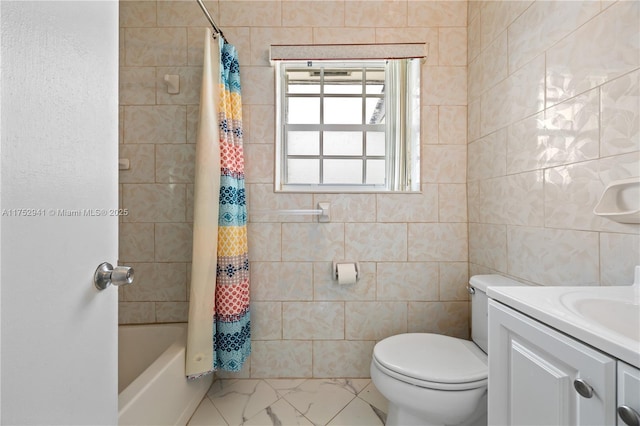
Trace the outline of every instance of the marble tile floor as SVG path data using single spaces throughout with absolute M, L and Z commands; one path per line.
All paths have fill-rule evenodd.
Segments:
M 214 382 L 189 422 L 187 426 L 222 426 L 255 425 L 259 426 L 320 425 L 367 426 L 384 425 L 388 404 L 386 400 L 376 389 L 370 379 L 219 379 Z

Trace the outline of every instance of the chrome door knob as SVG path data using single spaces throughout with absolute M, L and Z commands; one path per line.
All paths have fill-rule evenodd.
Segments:
M 640 426 L 640 414 L 632 408 L 626 405 L 621 405 L 617 410 L 618 414 L 624 423 L 629 426 Z
M 134 272 L 133 268 L 126 266 L 117 266 L 114 268 L 110 263 L 104 262 L 98 266 L 94 274 L 94 284 L 99 290 L 103 290 L 111 285 L 118 286 L 132 284 L 134 279 Z

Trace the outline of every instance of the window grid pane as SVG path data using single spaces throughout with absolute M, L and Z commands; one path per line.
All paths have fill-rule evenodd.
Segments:
M 365 134 L 384 134 L 384 113 L 380 114 L 380 106 L 384 107 L 384 67 L 341 69 L 320 67 L 311 69 L 296 69 L 284 71 L 288 82 L 285 97 L 288 112 L 284 125 L 287 184 L 384 184 L 384 148 L 371 149 L 371 144 L 367 143 Z M 319 134 L 319 153 L 314 155 L 315 147 L 300 145 L 299 136 Z M 287 135 L 295 136 L 287 144 L 286 139 Z M 382 183 L 380 177 L 380 163 L 383 171 Z M 374 175 L 368 176 L 368 167 Z

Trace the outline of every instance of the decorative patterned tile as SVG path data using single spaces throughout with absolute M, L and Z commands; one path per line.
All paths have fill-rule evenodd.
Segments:
M 422 176 L 422 181 L 426 183 L 466 183 L 467 168 L 466 166 L 467 160 L 467 145 L 423 145 L 423 151 L 422 168 L 421 172 Z
M 637 34 L 638 28 L 637 24 L 640 20 L 640 3 L 623 1 L 616 3 L 608 8 L 555 45 L 546 54 L 546 102 L 548 107 L 584 92 L 640 67 L 640 53 Z
M 457 145 L 455 144 L 466 145 L 467 141 L 467 136 L 466 132 L 467 124 L 467 110 L 466 106 L 440 106 L 438 109 L 438 124 L 439 128 L 438 133 L 438 142 L 442 144 Z
M 210 25 L 198 6 L 192 2 L 176 1 L 163 1 L 159 0 L 157 2 L 157 19 L 159 27 L 183 27 L 194 26 L 205 27 Z M 205 0 L 204 3 L 212 16 L 218 16 L 218 6 L 216 1 L 209 0 Z
M 251 377 L 258 378 L 303 378 L 312 377 L 312 341 L 290 341 L 278 340 L 276 341 L 258 341 L 252 342 L 252 352 Z
M 130 160 L 130 166 L 129 170 L 119 170 L 119 183 L 155 183 L 155 145 L 149 144 L 119 144 L 119 158 L 124 158 Z
M 155 153 L 155 177 L 157 183 L 193 183 L 195 171 L 195 144 L 164 144 L 156 146 Z
M 467 65 L 467 27 L 439 27 L 439 42 L 438 47 L 439 65 L 446 66 L 463 66 Z
M 344 251 L 344 256 L 336 256 L 327 260 L 338 260 L 343 259 L 363 261 L 406 261 L 407 255 L 406 224 L 384 224 L 380 223 L 372 224 L 345 224 Z
M 412 223 L 408 224 L 409 230 L 408 252 L 409 261 L 466 261 L 468 256 L 467 229 L 466 223 Z
M 280 26 L 282 23 L 282 7 L 280 1 L 247 1 L 223 0 L 219 2 L 219 22 L 220 26 L 225 27 L 230 26 L 243 27 Z
M 272 184 L 248 184 L 246 189 L 248 198 L 247 203 L 249 207 L 249 221 L 254 222 L 309 222 L 315 219 L 311 216 L 292 216 L 269 212 L 273 210 L 306 209 L 316 208 L 313 202 L 313 195 L 307 194 L 274 193 Z
M 438 186 L 433 184 L 422 184 L 420 193 L 382 194 L 377 195 L 376 209 L 378 222 L 436 222 L 438 219 Z M 371 211 L 371 206 L 367 208 Z
M 408 331 L 410 332 L 442 334 L 465 339 L 469 338 L 469 302 L 408 302 Z
M 509 70 L 515 70 L 536 56 L 540 52 L 544 51 L 569 34 L 588 20 L 600 12 L 600 5 L 599 1 L 561 2 L 552 2 L 543 1 L 535 2 L 514 21 L 508 28 L 509 48 Z
M 640 265 L 640 235 L 631 235 L 607 233 L 600 233 L 600 273 L 601 277 L 600 282 L 601 285 L 625 285 L 633 283 L 635 265 Z
M 505 129 L 501 129 L 496 132 L 490 134 L 473 142 L 468 145 L 469 158 L 474 160 L 469 162 L 468 167 L 468 178 L 470 181 L 490 178 L 505 175 L 506 171 L 507 134 Z
M 191 223 L 155 223 L 155 258 L 156 262 L 190 262 L 192 257 L 193 227 Z
M 119 74 L 119 105 L 150 105 L 155 104 L 156 98 L 155 67 L 120 67 Z
M 376 28 L 361 28 L 339 27 L 315 27 L 313 30 L 313 39 L 315 44 L 337 44 L 344 43 L 345 40 L 348 40 L 352 43 L 362 43 L 371 44 L 376 42 Z
M 573 98 L 546 110 L 544 130 L 546 138 L 546 165 L 567 164 L 597 158 L 599 154 L 599 125 L 600 121 L 599 110 L 599 90 L 592 90 L 584 94 Z
M 541 285 L 596 285 L 599 281 L 599 254 L 598 233 L 592 232 L 525 227 L 508 227 L 507 232 L 508 264 L 508 274 Z
M 408 1 L 408 27 L 416 26 L 421 27 L 466 27 L 467 23 L 467 6 L 464 2 L 436 1 L 420 2 Z
M 397 334 L 407 332 L 407 302 L 345 302 L 345 338 L 348 340 L 380 340 L 386 337 Z
M 443 301 L 464 301 L 468 300 L 468 295 L 467 288 L 469 280 L 468 265 L 466 262 L 439 262 L 439 278 L 440 300 Z
M 249 222 L 247 226 L 249 250 L 250 259 L 254 262 L 271 261 L 279 261 L 282 259 L 281 252 L 282 243 L 281 238 L 281 223 L 253 223 Z
M 312 264 L 308 262 L 262 262 L 252 261 L 251 266 L 251 294 L 252 300 L 259 301 L 301 301 L 313 299 L 313 271 Z
M 406 2 L 366 1 L 355 0 L 344 3 L 344 19 L 348 26 L 355 27 L 405 27 L 407 23 L 407 7 Z
M 124 119 L 124 143 L 149 143 L 153 144 L 166 143 L 184 143 L 186 136 L 186 106 L 125 106 Z
M 119 260 L 126 262 L 153 262 L 155 258 L 154 247 L 154 224 L 150 223 L 119 223 Z
M 124 222 L 181 222 L 185 220 L 185 186 L 178 184 L 124 184 L 122 187 L 122 207 L 128 210 L 129 214 L 123 217 Z
M 187 61 L 187 34 L 185 28 L 125 28 L 125 66 L 175 66 L 186 65 Z
M 426 301 L 433 300 L 438 300 L 439 296 L 439 285 L 438 287 L 439 275 L 438 264 L 434 262 L 414 262 L 406 263 L 383 262 L 378 263 L 377 280 L 377 300 L 401 301 L 418 300 Z
M 265 144 L 248 144 L 244 146 L 245 162 L 245 181 L 247 184 L 254 183 L 261 183 L 273 185 L 274 177 L 274 169 L 273 165 L 274 153 L 274 146 Z
M 163 323 L 188 322 L 188 312 L 189 306 L 188 302 L 155 302 L 156 308 L 156 322 Z
M 601 86 L 601 94 L 600 155 L 605 156 L 621 154 L 640 150 L 640 71 L 634 71 Z
M 119 4 L 119 24 L 120 28 L 129 27 L 152 27 L 156 26 L 156 2 L 152 1 L 121 1 Z
M 341 302 L 285 302 L 282 304 L 283 326 L 283 339 L 344 339 L 344 304 Z
M 282 226 L 282 258 L 286 261 L 330 261 L 336 259 L 344 259 L 344 253 L 345 225 L 338 223 L 284 223 Z M 363 261 L 368 259 L 361 258 Z
M 155 306 L 155 302 L 119 302 L 118 315 L 118 324 L 135 324 L 154 323 L 156 319 Z
M 161 301 L 186 301 L 186 269 L 184 263 L 132 263 L 129 264 L 134 268 L 135 274 L 135 284 L 123 287 L 124 300 L 130 302 Z
M 185 66 L 179 67 L 160 67 L 156 68 L 156 99 L 158 104 L 191 105 L 198 105 L 200 101 L 200 97 L 202 77 L 202 66 Z M 167 84 L 164 80 L 164 76 L 168 74 L 171 75 L 178 75 L 180 78 L 180 92 L 177 94 L 169 94 L 167 90 Z
M 372 262 L 359 262 L 359 278 L 355 284 L 343 285 L 339 285 L 337 281 L 333 279 L 332 263 L 328 262 L 315 262 L 313 268 L 313 300 L 337 301 L 358 300 L 375 300 L 376 294 L 376 263 Z
M 251 300 L 251 340 L 277 340 L 282 338 L 282 302 L 262 302 Z
M 438 216 L 439 222 L 467 222 L 467 184 L 438 184 Z
M 352 378 L 359 377 L 368 378 L 370 375 L 370 363 L 375 341 L 323 340 L 318 340 L 313 342 L 313 356 L 314 360 L 313 371 L 313 377 L 348 377 Z M 357 386 L 363 382 L 355 379 L 348 379 L 343 384 L 347 389 L 356 394 L 362 389 Z
M 507 272 L 507 238 L 506 225 L 498 225 L 469 223 L 469 261 L 473 263 L 480 264 L 498 271 Z
M 514 123 L 508 126 L 507 131 L 506 164 L 506 173 L 510 174 L 544 168 L 547 163 L 547 150 L 549 135 L 545 128 L 544 111 Z
M 423 105 L 466 105 L 467 101 L 467 70 L 466 66 L 426 66 L 426 72 L 423 72 L 423 92 L 421 101 Z M 427 2 L 419 2 L 426 4 Z
M 376 194 L 314 194 L 313 198 L 314 200 L 313 205 L 315 209 L 319 202 L 329 202 L 330 206 L 331 222 L 376 222 Z

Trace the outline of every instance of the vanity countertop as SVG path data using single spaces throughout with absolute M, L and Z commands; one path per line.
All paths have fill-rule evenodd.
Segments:
M 566 286 L 554 287 L 488 287 L 488 296 L 558 330 L 636 367 L 640 368 L 640 284 L 631 286 L 593 287 Z

